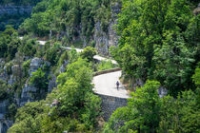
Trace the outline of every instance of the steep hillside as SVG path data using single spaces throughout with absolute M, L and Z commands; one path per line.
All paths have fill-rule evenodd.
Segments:
M 103 132 L 108 133 L 141 132 L 148 133 L 179 132 L 188 133 L 200 131 L 199 119 L 200 72 L 200 49 L 199 45 L 200 37 L 200 6 L 197 0 L 43 0 L 36 5 L 32 10 L 31 16 L 23 22 L 17 30 L 8 24 L 0 34 L 0 126 L 3 133 L 13 124 L 7 133 L 26 132 L 31 133 L 40 132 L 45 133 L 68 132 Z M 123 73 L 122 78 L 132 93 L 127 106 L 116 110 L 110 118 L 108 122 L 102 127 L 101 106 L 101 99 L 91 91 L 93 87 L 91 83 L 93 71 L 102 70 L 113 67 L 111 63 L 101 63 L 95 62 L 92 57 L 97 53 L 107 55 L 112 55 L 119 64 Z M 76 50 L 66 51 L 62 46 L 69 46 L 85 48 L 82 53 L 77 53 Z M 41 45 L 33 38 L 47 40 L 46 45 Z M 162 97 L 158 97 L 162 90 L 168 90 L 168 96 Z M 3 0 L 4 7 L 14 4 L 18 5 L 18 2 L 10 4 Z M 24 1 L 24 6 L 31 6 Z M 23 35 L 23 40 L 18 37 Z M 22 12 L 20 7 L 18 13 Z M 10 11 L 12 15 L 15 11 Z
M 30 17 L 31 11 L 32 13 L 32 8 L 39 2 L 42 0 L 28 1 L 30 0 L 12 0 L 14 1 L 6 0 L 1 0 L 0 3 L 0 31 L 1 31 L 5 30 L 5 26 L 8 25 L 13 25 L 13 26 L 16 30 L 22 22 L 27 18 Z
M 82 1 L 78 0 L 71 1 L 61 0 L 44 0 L 35 7 L 32 14 L 31 18 L 26 20 L 22 25 L 19 30 L 20 34 L 27 34 L 31 33 L 38 37 L 45 37 L 49 39 L 53 39 L 61 41 L 62 45 L 66 45 L 68 46 L 73 45 L 81 47 L 89 46 L 95 46 L 100 53 L 104 54 L 108 54 L 108 50 L 111 45 L 116 45 L 117 43 L 116 33 L 113 31 L 114 25 L 116 22 L 117 13 L 119 13 L 121 5 L 119 0 L 113 0 L 115 1 L 108 0 L 104 0 L 100 1 L 96 0 L 86 0 Z
M 95 48 L 87 46 L 95 46 L 101 54 L 108 54 L 108 49 L 110 45 L 116 45 L 117 37 L 113 27 L 116 22 L 117 15 L 120 10 L 120 3 L 105 1 L 85 1 L 85 3 L 76 3 L 79 1 L 49 1 L 45 0 L 35 6 L 32 10 L 31 18 L 26 19 L 17 32 L 12 25 L 6 25 L 4 30 L 0 33 L 0 81 L 2 85 L 0 89 L 0 131 L 3 133 L 16 121 L 16 123 L 8 132 L 16 132 L 26 130 L 26 132 L 31 132 L 30 129 L 38 128 L 39 131 L 43 129 L 47 132 L 56 132 L 65 130 L 65 128 L 70 131 L 95 131 L 98 126 L 98 121 L 100 113 L 100 99 L 92 93 L 91 79 L 92 74 L 91 70 L 97 71 L 112 68 L 114 64 L 104 62 L 100 63 L 94 62 L 92 57 L 96 54 Z M 62 125 L 56 131 L 52 125 L 52 130 L 48 129 L 50 122 L 44 122 L 50 119 L 54 119 L 58 117 L 56 120 L 59 124 L 72 119 L 71 124 Z M 73 50 L 70 52 L 65 50 L 60 46 L 70 46 L 87 47 L 80 55 Z M 4 5 L 1 12 L 13 15 L 16 11 L 13 4 Z M 36 124 L 43 127 L 33 126 L 37 123 L 34 119 L 41 121 L 41 114 L 53 114 L 46 117 L 42 125 Z M 41 45 L 37 42 L 36 37 L 40 39 L 46 39 L 50 40 L 45 45 Z M 18 13 L 23 16 L 25 9 L 21 6 L 16 6 Z M 66 72 L 66 66 L 75 63 L 69 72 Z M 32 112 L 27 112 L 27 108 L 33 109 L 37 115 L 32 115 Z M 71 89 L 70 86 L 66 92 L 66 84 L 74 84 Z M 83 71 L 83 77 L 79 77 L 80 71 Z M 28 121 L 32 121 L 33 125 L 27 125 Z M 25 4 L 29 11 L 31 6 Z M 27 102 L 31 101 L 30 105 L 26 105 Z M 55 88 L 54 92 L 48 95 Z M 18 38 L 23 35 L 23 39 Z M 43 100 L 43 102 L 33 102 Z M 68 82 L 67 77 L 71 79 Z M 76 92 L 72 91 L 76 88 Z M 69 95 L 68 99 L 65 95 Z M 40 109 L 40 113 L 36 112 Z M 25 114 L 29 117 L 24 117 Z M 85 58 L 83 60 L 78 58 Z M 17 109 L 21 107 L 23 109 Z M 79 70 L 78 73 L 74 74 Z M 85 73 L 88 68 L 89 70 Z M 86 77 L 88 78 L 86 82 Z
M 117 109 L 112 115 L 108 123 L 105 125 L 104 132 L 113 133 L 117 132 L 122 133 L 126 132 L 135 133 L 168 133 L 172 132 L 176 133 L 180 132 L 183 133 L 198 132 L 200 131 L 199 120 L 200 106 L 199 102 L 200 68 L 200 17 L 199 10 L 200 6 L 196 0 L 122 0 L 122 9 L 119 15 L 117 30 L 120 37 L 118 47 L 113 47 L 111 52 L 120 65 L 124 74 L 125 81 L 130 84 L 129 88 L 134 91 L 126 107 Z M 168 90 L 168 95 L 161 98 L 159 96 L 164 88 Z

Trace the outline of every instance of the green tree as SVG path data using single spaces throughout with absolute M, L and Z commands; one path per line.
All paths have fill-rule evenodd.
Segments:
M 179 95 L 177 99 L 172 98 L 174 97 L 167 96 L 169 97 L 165 97 L 160 101 L 162 101 L 160 113 L 161 117 L 159 124 L 159 127 L 158 132 L 173 132 L 182 133 L 199 132 L 199 118 L 200 116 L 198 115 L 200 110 L 198 104 L 199 104 L 198 99 L 199 101 L 199 92 L 196 92 L 196 94 L 190 90 L 189 91 L 185 91 L 180 94 Z
M 110 61 L 101 61 L 101 62 L 97 64 L 97 71 L 99 71 L 111 69 L 115 67 L 115 65 Z
M 60 47 L 60 44 L 59 43 L 55 43 L 54 45 L 49 48 L 46 52 L 45 57 L 47 61 L 51 62 L 52 65 L 58 64 L 57 63 L 62 53 L 62 51 Z
M 154 74 L 156 79 L 159 79 L 162 84 L 167 86 L 166 87 L 169 89 L 169 93 L 173 95 L 173 96 L 177 96 L 179 91 L 184 90 L 186 90 L 191 87 L 194 88 L 190 79 L 193 73 L 192 66 L 195 61 L 194 56 L 194 52 L 190 51 L 190 49 L 186 47 L 186 45 L 181 37 L 177 37 L 175 41 L 170 33 L 168 33 L 166 38 L 167 38 L 162 47 L 163 48 L 157 48 L 154 53 L 155 53 L 154 59 L 153 60 L 158 63 L 155 65 L 157 69 L 154 70 Z
M 131 78 L 142 79 L 144 82 L 149 79 L 155 79 L 159 81 L 162 85 L 167 87 L 171 91 L 168 91 L 176 97 L 181 90 L 185 90 L 191 87 L 194 89 L 194 85 L 192 85 L 191 78 L 194 70 L 193 66 L 197 57 L 196 51 L 198 48 L 188 42 L 189 38 L 187 38 L 190 32 L 187 28 L 190 23 L 190 21 L 193 17 L 190 10 L 190 6 L 188 1 L 180 0 L 169 1 L 165 0 L 154 0 L 150 1 L 146 0 L 138 1 L 131 1 L 124 0 L 122 3 L 122 10 L 119 16 L 117 28 L 118 33 L 120 36 L 119 42 L 119 46 L 111 51 L 112 54 L 117 61 L 124 72 L 126 74 Z
M 84 58 L 88 60 L 89 61 L 93 61 L 93 56 L 96 55 L 97 51 L 96 53 L 96 49 L 90 46 L 86 46 L 88 47 L 84 48 L 83 52 L 80 53 L 82 54 L 80 54 L 82 58 Z
M 106 127 L 104 132 L 111 132 L 109 131 L 118 132 L 148 132 L 146 133 L 156 132 L 157 129 L 159 124 L 160 118 L 159 114 L 160 108 L 160 99 L 158 95 L 157 89 L 159 88 L 160 84 L 159 82 L 155 81 L 150 81 L 148 80 L 143 87 L 137 89 L 136 92 L 131 93 L 131 97 L 132 98 L 128 99 L 128 103 L 127 107 L 120 108 L 115 111 L 109 120 Z
M 5 100 L 8 96 L 8 92 L 9 86 L 6 84 L 7 83 L 1 80 L 0 81 L 0 85 L 1 83 L 0 90 L 0 100 Z
M 71 131 L 82 131 L 93 130 L 93 128 L 96 123 L 96 119 L 99 114 L 100 108 L 100 98 L 96 96 L 92 93 L 92 86 L 91 82 L 92 78 L 92 72 L 90 67 L 88 63 L 85 59 L 78 58 L 78 60 L 68 65 L 67 68 L 66 72 L 60 74 L 57 79 L 58 87 L 58 95 L 56 96 L 60 103 L 59 106 L 52 111 L 52 117 L 57 116 L 61 117 L 65 117 L 69 116 L 72 119 L 80 119 L 80 120 L 77 124 L 73 123 L 75 129 L 68 129 Z M 83 124 L 80 128 L 75 128 L 79 122 Z
M 72 48 L 69 52 L 69 62 L 72 63 L 78 60 L 79 56 L 75 48 Z
M 43 68 L 38 68 L 38 70 L 34 72 L 33 71 L 30 79 L 30 83 L 34 85 L 37 89 L 35 96 L 36 99 L 40 99 L 42 98 L 42 94 L 46 94 L 46 93 L 48 89 L 48 81 L 46 73 L 41 69 Z
M 27 38 L 23 39 L 22 44 L 21 46 L 20 44 L 19 51 L 25 56 L 33 57 L 35 55 L 36 51 L 36 41 L 32 39 L 25 39 Z
M 41 116 L 47 111 L 48 107 L 46 106 L 45 106 L 43 102 L 30 102 L 28 103 L 22 107 L 18 109 L 16 116 L 15 115 L 16 119 L 15 118 L 16 123 L 10 128 L 9 127 L 8 133 L 12 133 L 17 132 L 21 133 L 28 132 L 32 133 L 41 132 L 42 129 L 40 128 L 41 126 L 42 117 L 40 117 L 41 114 Z
M 58 85 L 62 92 L 59 96 L 58 98 L 61 99 L 59 98 L 63 99 L 61 101 L 62 105 L 60 109 L 61 109 L 62 113 L 60 114 L 65 115 L 69 113 L 71 114 L 75 112 L 84 107 L 84 99 L 87 92 L 91 92 L 92 91 L 92 87 L 91 82 L 90 84 L 92 78 L 92 74 L 91 70 L 86 66 L 88 66 L 85 60 L 84 60 L 80 58 L 77 61 L 67 66 L 67 68 L 66 73 L 64 73 L 58 76 L 58 80 L 56 81 L 61 85 Z M 62 79 L 65 78 L 64 80 Z
M 195 71 L 195 73 L 192 77 L 194 83 L 195 81 L 195 83 L 198 87 L 200 84 L 200 68 L 196 68 Z

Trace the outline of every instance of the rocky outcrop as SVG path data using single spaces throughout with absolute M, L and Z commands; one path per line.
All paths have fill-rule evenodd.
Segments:
M 95 30 L 94 39 L 96 43 L 96 45 L 95 45 L 98 52 L 105 55 L 107 52 L 108 54 L 109 44 L 109 38 L 106 33 L 102 31 L 101 27 L 101 23 L 99 20 L 95 25 Z
M 68 64 L 68 60 L 64 60 L 64 61 L 59 70 L 60 74 L 61 73 L 65 72 L 67 64 Z
M 200 4 L 199 2 L 197 9 L 196 7 L 193 11 L 194 15 L 198 15 L 200 12 Z
M 0 69 L 2 69 L 4 67 L 5 63 L 4 59 L 2 58 L 0 58 Z
M 4 71 L 0 73 L 0 80 L 6 81 L 6 80 L 8 76 L 6 72 L 7 71 Z M 2 70 L 2 69 L 1 68 L 1 70 Z
M 6 113 L 8 104 L 9 104 L 8 100 L 2 100 L 4 101 L 0 101 L 0 117 L 1 115 L 0 120 L 3 115 L 4 114 Z
M 23 88 L 22 89 L 20 100 L 19 106 L 23 106 L 26 103 L 32 101 L 34 101 L 33 95 L 37 92 L 37 88 L 34 86 L 29 84 L 29 80 L 28 78 Z M 43 60 L 43 59 L 35 57 L 35 58 L 32 59 L 30 64 L 29 71 L 29 76 L 31 77 L 33 72 L 34 72 L 44 65 L 48 65 L 46 66 L 50 67 L 50 63 L 46 61 Z M 54 75 L 52 75 L 50 80 L 48 84 L 48 91 L 50 92 L 56 85 L 56 79 Z
M 36 93 L 37 88 L 29 84 L 28 83 L 28 79 L 27 82 L 23 88 L 21 94 L 21 96 L 19 106 L 23 106 L 24 105 L 28 102 L 30 102 L 34 100 L 32 94 Z
M 95 46 L 96 46 L 97 51 L 101 54 L 105 55 L 109 55 L 109 47 L 112 46 L 116 46 L 118 42 L 118 37 L 114 28 L 114 27 L 117 23 L 117 14 L 120 12 L 121 6 L 119 3 L 113 3 L 110 8 L 111 8 L 111 17 L 110 22 L 109 24 L 107 33 L 103 31 L 102 32 L 101 23 L 100 21 L 96 22 L 95 27 L 94 39 L 96 44 Z
M 4 5 L 2 6 L 1 4 L 0 9 L 0 15 L 6 14 L 9 15 L 20 14 L 21 15 L 26 14 L 30 14 L 32 10 L 33 7 L 31 6 L 19 6 L 8 4 L 9 5 Z
M 158 89 L 158 93 L 159 97 L 163 97 L 167 95 L 168 94 L 168 90 L 164 87 L 162 86 Z
M 4 59 L 0 58 L 0 80 L 4 80 L 4 82 L 7 78 L 7 74 L 5 70 L 5 63 Z
M 52 74 L 50 76 L 51 78 L 48 82 L 48 92 L 51 92 L 53 88 L 55 88 L 57 85 L 56 80 L 56 76 Z
M 4 119 L 0 119 L 0 133 L 6 133 L 8 129 L 13 123 L 13 121 Z
M 41 58 L 36 57 L 32 59 L 30 65 L 29 73 L 30 77 L 33 71 L 34 73 L 38 68 L 42 66 L 44 62 Z
M 0 101 L 0 133 L 6 133 L 6 132 L 9 126 L 10 127 L 12 125 L 12 121 L 6 119 L 5 117 L 6 111 L 7 113 L 7 108 L 9 105 L 9 101 L 7 100 L 2 100 L 4 101 Z

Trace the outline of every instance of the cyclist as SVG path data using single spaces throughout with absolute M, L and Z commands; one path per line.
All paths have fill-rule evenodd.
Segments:
M 118 81 L 116 82 L 117 90 L 119 89 L 119 82 Z

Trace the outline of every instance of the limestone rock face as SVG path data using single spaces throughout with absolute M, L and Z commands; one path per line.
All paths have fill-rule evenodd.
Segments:
M 104 55 L 108 55 L 109 53 L 109 47 L 112 46 L 116 46 L 118 42 L 118 37 L 114 28 L 114 27 L 117 23 L 117 15 L 120 11 L 121 7 L 119 3 L 116 3 L 112 4 L 110 8 L 111 8 L 111 18 L 109 24 L 107 33 L 106 34 L 103 30 L 102 32 L 101 23 L 99 20 L 95 25 L 95 29 L 94 38 L 96 44 L 96 48 L 98 52 L 99 53 Z
M 22 92 L 21 94 L 19 106 L 23 106 L 26 103 L 30 101 L 34 101 L 33 95 L 37 92 L 37 88 L 34 86 L 29 84 L 29 79 L 27 79 L 27 80 L 23 88 L 22 87 Z M 34 57 L 31 61 L 29 71 L 29 76 L 31 77 L 33 72 L 34 72 L 44 65 L 46 65 L 50 67 L 50 63 L 40 58 Z M 56 80 L 54 76 L 52 76 L 52 78 L 49 82 L 48 86 L 48 90 L 52 90 L 53 87 L 55 87 L 56 83 L 55 84 Z
M 16 77 L 12 75 L 10 76 L 9 77 L 8 84 L 11 85 L 13 85 L 16 81 Z
M 31 6 L 17 6 L 10 4 L 6 5 L 4 5 L 2 6 L 1 4 L 0 9 L 0 14 L 9 14 L 7 15 L 19 14 L 23 15 L 24 14 L 30 14 L 32 10 L 33 7 Z
M 95 30 L 94 39 L 96 43 L 96 48 L 99 53 L 106 54 L 108 50 L 108 44 L 109 46 L 108 41 L 109 43 L 108 39 L 109 39 L 106 33 L 101 30 L 101 23 L 100 21 L 96 23 L 95 26 Z
M 64 62 L 61 66 L 59 70 L 60 74 L 61 73 L 65 72 L 66 67 L 68 63 L 68 60 L 64 60 Z
M 159 97 L 162 97 L 167 95 L 168 93 L 167 89 L 161 86 L 158 90 Z
M 8 84 L 12 85 L 18 80 L 16 79 L 20 77 L 18 77 L 20 73 L 20 69 L 22 69 L 18 66 L 20 65 L 13 65 L 11 68 L 11 70 L 12 74 L 10 75 L 8 80 Z
M 36 57 L 32 59 L 30 65 L 29 73 L 30 77 L 33 71 L 34 72 L 40 67 L 41 67 L 44 62 L 41 58 Z
M 0 101 L 0 133 L 6 133 L 6 132 L 9 126 L 10 127 L 11 126 L 13 122 L 9 120 L 8 121 L 5 117 L 5 115 L 7 111 L 7 107 L 9 106 L 9 101 L 7 100 L 2 100 L 4 101 Z
M 28 84 L 28 80 L 27 82 L 23 88 L 22 91 L 19 105 L 20 106 L 26 105 L 24 104 L 26 103 L 34 100 L 32 96 L 32 94 L 36 92 L 37 88 L 33 86 Z
M 0 80 L 4 80 L 5 81 L 8 77 L 8 76 L 5 69 L 5 62 L 3 58 L 0 58 L 0 71 L 1 69 L 0 74 Z
M 196 16 L 197 15 L 200 13 L 200 2 L 197 7 L 197 8 L 194 9 L 193 12 Z
M 4 101 L 0 101 L 0 115 L 2 118 L 4 113 L 5 114 L 7 110 L 7 107 L 9 103 L 8 100 L 2 100 Z
M 53 88 L 57 86 L 56 81 L 56 76 L 52 74 L 51 73 L 51 78 L 48 83 L 48 92 L 51 92 Z
M 4 71 L 0 73 L 0 80 L 1 80 L 5 81 L 8 77 L 7 73 L 5 72 L 7 71 Z M 2 69 L 1 68 L 1 70 L 2 70 Z
M 4 59 L 0 58 L 0 69 L 2 69 L 4 67 L 5 63 Z

